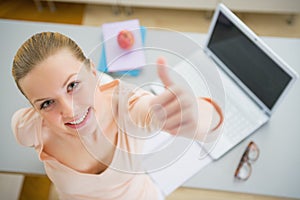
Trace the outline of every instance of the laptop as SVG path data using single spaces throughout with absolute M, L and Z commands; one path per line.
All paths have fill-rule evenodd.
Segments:
M 210 26 L 207 39 L 201 52 L 196 52 L 188 59 L 195 60 L 192 64 L 201 66 L 206 65 L 206 69 L 214 65 L 217 67 L 223 86 L 219 91 L 224 93 L 225 97 L 224 105 L 222 107 L 224 114 L 224 121 L 220 136 L 217 140 L 212 143 L 199 143 L 206 151 L 211 158 L 215 160 L 218 159 L 231 149 L 269 121 L 276 108 L 278 107 L 298 77 L 297 73 L 273 51 L 249 28 L 234 14 L 223 4 L 219 4 L 216 9 Z M 182 61 L 173 68 L 185 78 L 197 96 L 207 96 L 203 92 L 207 84 L 203 83 L 203 77 L 199 76 L 193 67 L 186 61 Z M 152 88 L 155 93 L 161 92 L 159 88 L 155 86 Z M 212 86 L 213 90 L 217 89 Z

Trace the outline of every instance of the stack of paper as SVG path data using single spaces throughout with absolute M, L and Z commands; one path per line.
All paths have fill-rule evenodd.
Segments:
M 138 20 L 129 20 L 127 21 L 117 22 L 111 23 L 107 23 L 102 25 L 103 40 L 103 47 L 100 61 L 98 69 L 104 72 L 125 72 L 131 75 L 138 75 L 139 71 L 141 67 L 145 66 L 146 61 L 145 60 L 145 56 L 143 48 L 143 44 L 145 40 L 145 33 L 146 29 L 143 27 L 141 27 Z M 134 42 L 133 46 L 129 49 L 122 49 L 119 45 L 117 39 L 118 33 L 123 30 L 131 31 L 134 37 Z

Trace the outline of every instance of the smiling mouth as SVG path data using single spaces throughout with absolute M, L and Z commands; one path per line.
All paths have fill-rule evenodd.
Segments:
M 73 128 L 77 128 L 82 125 L 84 125 L 87 120 L 88 115 L 90 110 L 90 109 L 91 108 L 87 109 L 85 113 L 79 118 L 73 121 L 66 123 L 65 124 L 70 127 Z

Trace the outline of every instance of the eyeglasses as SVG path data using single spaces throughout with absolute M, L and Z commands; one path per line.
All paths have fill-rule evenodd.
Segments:
M 259 149 L 257 145 L 252 141 L 248 144 L 248 145 L 244 153 L 243 154 L 241 159 L 235 172 L 235 175 L 233 176 L 239 180 L 246 180 L 250 177 L 252 170 L 251 164 L 257 160 L 259 156 Z

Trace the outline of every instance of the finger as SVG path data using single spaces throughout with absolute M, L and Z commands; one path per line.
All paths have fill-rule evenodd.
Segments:
M 168 117 L 174 114 L 174 113 L 178 113 L 191 108 L 189 101 L 186 101 L 184 95 L 183 97 L 174 99 L 164 104 L 159 104 L 163 106 L 164 111 L 167 115 Z
M 183 116 L 183 112 L 180 110 L 179 110 L 172 114 L 170 113 L 165 114 L 167 115 L 165 126 L 165 128 L 169 129 L 182 123 L 184 119 Z
M 177 99 L 178 97 L 179 96 L 175 93 L 177 92 L 172 89 L 174 88 L 167 88 L 163 93 L 157 96 L 152 100 L 152 104 L 158 104 L 165 105 L 169 103 L 171 101 L 173 101 Z
M 169 76 L 169 74 L 167 72 L 167 65 L 165 59 L 162 57 L 161 57 L 157 59 L 157 71 L 159 76 L 161 80 L 164 85 L 164 86 L 168 87 L 172 85 L 173 83 Z
M 165 112 L 168 113 L 168 117 L 170 115 L 173 115 L 175 113 L 181 112 L 189 108 L 191 106 L 185 101 L 180 99 L 176 99 L 176 100 L 170 102 L 164 106 Z
M 172 133 L 175 133 L 179 130 L 181 130 L 188 125 L 191 120 L 187 114 L 189 113 L 187 113 L 180 112 L 173 115 L 168 117 L 168 118 L 165 122 L 162 128 L 166 131 L 172 131 Z M 177 131 L 175 131 L 176 129 Z
M 167 131 L 167 132 L 173 134 L 171 135 L 175 135 L 180 134 L 180 136 L 189 137 L 193 136 L 194 133 L 190 131 L 193 130 L 190 128 L 193 128 L 188 121 L 184 121 L 178 126 L 174 126 L 173 128 L 169 128 Z

